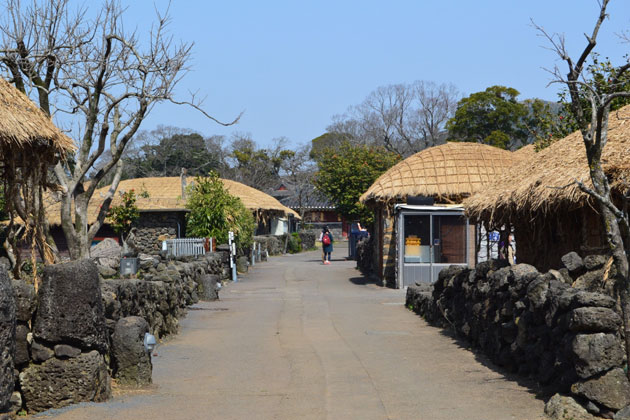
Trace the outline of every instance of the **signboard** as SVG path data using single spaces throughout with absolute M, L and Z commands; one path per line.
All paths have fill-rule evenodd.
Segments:
M 488 240 L 491 241 L 495 241 L 495 242 L 499 241 L 500 237 L 500 236 L 499 232 L 492 231 L 494 232 L 488 232 Z
M 421 244 L 421 239 L 416 237 L 407 237 L 405 240 L 405 245 L 408 246 L 420 246 Z

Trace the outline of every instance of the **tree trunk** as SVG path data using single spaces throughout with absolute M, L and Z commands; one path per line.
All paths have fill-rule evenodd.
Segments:
M 598 205 L 601 215 L 602 222 L 605 229 L 607 240 L 610 250 L 617 272 L 615 279 L 615 288 L 619 296 L 620 303 L 622 314 L 623 326 L 627 360 L 630 360 L 630 294 L 629 265 L 623 238 L 620 228 L 620 222 L 611 209 L 601 200 L 597 200 Z M 589 162 L 591 179 L 595 192 L 601 197 L 610 200 L 612 196 L 609 184 L 604 171 L 601 165 L 601 151 L 598 152 L 587 149 L 587 155 Z M 627 373 L 630 380 L 630 370 Z

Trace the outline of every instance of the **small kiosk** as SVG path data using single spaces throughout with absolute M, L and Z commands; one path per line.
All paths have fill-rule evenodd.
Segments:
M 474 266 L 476 262 L 476 240 L 480 235 L 464 216 L 463 200 L 483 188 L 522 158 L 519 154 L 478 143 L 454 142 L 428 148 L 399 162 L 380 176 L 359 200 L 374 211 L 374 223 L 372 227 L 373 243 L 371 263 L 373 272 L 386 286 L 400 288 L 419 282 L 431 283 L 437 280 L 440 271 L 453 264 Z
M 450 205 L 440 205 L 432 206 L 397 204 L 395 210 L 398 235 L 397 254 L 397 287 L 401 288 L 418 282 L 431 283 L 436 281 L 441 270 L 453 264 L 466 266 L 470 263 L 469 246 L 469 240 L 473 241 L 472 247 L 474 251 L 474 234 L 469 238 L 469 225 L 462 206 Z

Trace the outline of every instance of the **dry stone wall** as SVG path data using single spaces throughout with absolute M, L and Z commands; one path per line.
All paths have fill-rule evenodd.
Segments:
M 197 258 L 185 257 L 175 260 L 164 259 L 159 256 L 144 254 L 139 255 L 139 271 L 135 279 L 121 279 L 115 270 L 101 269 L 101 290 L 105 307 L 105 317 L 110 333 L 113 333 L 117 321 L 122 318 L 132 316 L 142 317 L 148 322 L 151 333 L 158 337 L 178 333 L 178 318 L 182 317 L 186 307 L 199 301 L 200 296 L 210 300 L 216 298 L 216 283 L 229 279 L 229 258 L 227 252 L 216 252 Z
M 0 271 L 0 413 L 8 411 L 10 400 L 14 390 L 14 367 L 16 324 L 15 295 L 7 272 L 3 267 Z
M 592 414 L 611 418 L 614 413 L 630 405 L 630 384 L 624 373 L 624 352 L 620 335 L 621 319 L 616 310 L 616 300 L 605 293 L 609 288 L 604 275 L 608 258 L 593 255 L 584 261 L 577 254 L 565 256 L 565 268 L 540 274 L 533 266 L 525 264 L 510 266 L 495 260 L 481 263 L 474 269 L 452 266 L 442 271 L 434 286 L 419 285 L 408 287 L 406 304 L 432 324 L 452 329 L 490 357 L 496 364 L 518 374 L 533 377 L 550 391 L 569 395 L 563 399 L 554 399 L 553 404 L 569 399 L 578 403 Z
M 159 254 L 161 250 L 161 244 L 163 240 L 185 237 L 185 212 L 143 212 L 134 225 L 137 228 L 135 240 L 136 245 L 140 253 L 151 254 Z
M 0 358 L 0 401 L 4 406 L 0 412 L 15 413 L 22 409 L 32 413 L 83 401 L 103 401 L 111 395 L 109 372 L 113 373 L 122 383 L 150 384 L 150 359 L 139 343 L 145 331 L 150 331 L 159 338 L 177 332 L 179 319 L 185 314 L 186 308 L 201 298 L 211 300 L 217 297 L 216 283 L 227 279 L 229 274 L 228 253 L 216 252 L 197 258 L 166 260 L 158 256 L 141 254 L 139 258 L 139 271 L 136 278 L 118 278 L 119 258 L 106 253 L 93 259 L 46 267 L 39 293 L 35 293 L 34 288 L 23 281 L 8 282 L 8 292 L 0 291 L 0 336 L 2 343 Z M 0 289 L 9 278 L 3 267 L 0 271 Z

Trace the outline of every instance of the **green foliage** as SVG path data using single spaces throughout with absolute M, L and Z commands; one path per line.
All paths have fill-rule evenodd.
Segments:
M 239 198 L 229 194 L 221 180 L 215 172 L 211 172 L 206 178 L 196 177 L 195 182 L 189 187 L 188 194 L 187 208 L 191 210 L 187 217 L 187 235 L 194 237 L 214 237 L 219 244 L 228 243 L 228 234 L 230 230 L 235 233 L 237 245 L 241 248 L 249 246 L 252 242 L 255 228 L 255 221 L 252 214 L 243 204 Z
M 512 88 L 501 86 L 492 86 L 481 92 L 474 93 L 460 100 L 457 107 L 454 117 L 449 120 L 446 125 L 450 136 L 449 140 L 482 143 L 502 148 L 517 148 L 526 143 L 528 136 L 528 131 L 524 122 L 528 114 L 528 108 L 526 104 L 517 101 L 518 91 Z
M 136 201 L 137 198 L 134 189 L 121 193 L 122 202 L 119 206 L 111 206 L 108 213 L 108 216 L 110 220 L 110 224 L 114 230 L 119 235 L 126 235 L 130 230 L 132 225 L 140 216 Z
M 321 191 L 334 203 L 338 212 L 348 220 L 360 220 L 366 225 L 370 225 L 373 221 L 373 213 L 359 202 L 360 197 L 373 183 L 380 175 L 400 160 L 401 156 L 387 151 L 383 148 L 363 145 L 353 145 L 348 142 L 344 142 L 335 149 L 327 149 L 321 155 L 318 162 L 318 172 L 315 179 L 315 185 Z
M 287 251 L 291 254 L 293 254 L 298 253 L 302 251 L 302 242 L 300 237 L 298 233 L 294 232 L 289 236 L 287 246 Z

